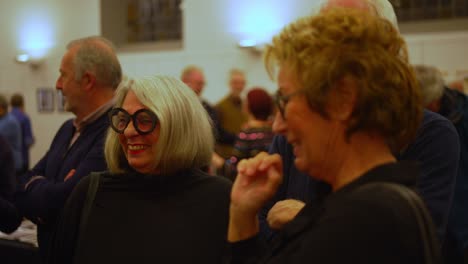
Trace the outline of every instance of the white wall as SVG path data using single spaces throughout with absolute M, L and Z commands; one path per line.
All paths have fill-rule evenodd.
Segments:
M 261 85 L 273 92 L 277 86 L 270 81 L 264 70 L 261 57 L 236 47 L 237 41 L 244 37 L 253 37 L 264 38 L 262 33 L 277 30 L 283 25 L 299 16 L 309 14 L 318 1 L 299 0 L 184 0 L 184 41 L 182 50 L 161 52 L 154 51 L 134 52 L 120 52 L 119 56 L 125 73 L 131 76 L 166 74 L 178 76 L 183 67 L 188 64 L 196 64 L 204 68 L 207 82 L 203 96 L 214 103 L 227 93 L 227 72 L 232 67 L 239 67 L 247 72 L 248 86 Z M 1 13 L 0 20 L 0 36 L 2 40 L 2 48 L 0 52 L 0 92 L 8 94 L 18 91 L 26 95 L 26 109 L 32 119 L 37 144 L 30 151 L 33 164 L 46 152 L 54 134 L 62 122 L 73 115 L 65 113 L 37 113 L 36 88 L 43 87 L 54 87 L 60 61 L 66 44 L 69 40 L 89 35 L 100 34 L 99 18 L 100 19 L 99 0 L 2 0 L 0 4 Z M 437 65 L 447 72 L 447 76 L 458 70 L 468 69 L 468 55 L 466 47 L 468 32 L 461 32 L 456 34 L 407 35 L 411 61 L 415 63 L 424 63 Z M 33 32 L 38 32 L 45 27 L 51 31 L 39 35 L 51 36 L 53 44 L 42 66 L 37 70 L 31 70 L 28 66 L 15 63 L 13 57 L 19 52 L 21 29 L 26 22 L 32 19 Z
M 468 76 L 468 31 L 461 31 L 457 32 L 434 33 L 418 34 L 409 34 L 404 36 L 407 41 L 411 64 L 424 64 L 437 66 L 442 71 L 447 82 L 459 79 L 464 76 Z
M 41 87 L 54 88 L 62 53 L 65 49 L 65 44 L 71 39 L 89 35 L 99 34 L 99 3 L 95 0 L 82 0 L 78 1 L 68 0 L 43 0 L 39 1 L 29 0 L 5 0 L 0 2 L 0 9 L 3 13 L 0 17 L 2 48 L 0 52 L 0 92 L 9 95 L 15 92 L 23 93 L 25 97 L 26 109 L 32 120 L 32 125 L 36 140 L 35 144 L 31 150 L 31 160 L 32 164 L 38 161 L 47 150 L 55 133 L 64 120 L 73 116 L 68 113 L 41 113 L 37 112 L 36 95 L 36 89 Z M 43 41 L 43 36 L 47 37 L 51 44 L 46 58 L 38 69 L 34 70 L 27 65 L 19 64 L 14 61 L 15 55 L 26 50 L 24 46 L 36 45 L 41 46 Z

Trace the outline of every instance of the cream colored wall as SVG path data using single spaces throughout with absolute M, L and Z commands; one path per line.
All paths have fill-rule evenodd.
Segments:
M 2 40 L 2 48 L 0 52 L 0 92 L 8 94 L 17 91 L 26 94 L 26 109 L 32 119 L 37 144 L 31 150 L 32 163 L 38 161 L 47 150 L 53 136 L 63 121 L 73 116 L 66 113 L 37 113 L 36 89 L 40 87 L 54 87 L 61 57 L 69 40 L 89 35 L 99 34 L 100 5 L 98 0 L 6 0 L 0 2 L 2 13 L 0 17 L 0 36 Z M 281 18 L 282 24 L 299 16 L 308 14 L 316 4 L 308 0 L 290 0 L 286 2 L 281 0 L 184 0 L 184 41 L 182 50 L 162 52 L 153 51 L 135 52 L 120 52 L 119 56 L 125 73 L 131 76 L 166 74 L 178 76 L 182 68 L 188 64 L 197 64 L 204 68 L 207 82 L 203 96 L 214 103 L 227 93 L 227 72 L 232 67 L 238 67 L 246 70 L 249 86 L 262 85 L 271 91 L 275 90 L 275 84 L 270 81 L 264 70 L 261 57 L 236 47 L 236 43 L 242 34 L 242 22 L 249 21 L 257 26 Z M 428 63 L 438 65 L 445 71 L 451 72 L 468 67 L 468 54 L 466 50 L 467 36 L 468 32 L 463 32 L 457 35 L 435 34 L 418 36 L 412 35 L 405 36 L 408 40 L 411 60 L 415 63 Z M 42 66 L 35 71 L 26 66 L 15 63 L 12 58 L 19 52 L 18 36 L 22 23 L 32 17 L 49 21 L 53 32 L 54 44 Z
M 33 165 L 46 153 L 54 135 L 61 124 L 73 115 L 67 113 L 59 113 L 55 111 L 51 113 L 41 113 L 37 112 L 36 89 L 41 87 L 54 88 L 61 56 L 65 49 L 65 44 L 71 39 L 89 35 L 99 34 L 99 5 L 97 0 L 82 0 L 78 1 L 66 0 L 6 0 L 0 2 L 0 9 L 3 13 L 0 17 L 2 48 L 0 52 L 0 92 L 10 96 L 13 92 L 24 93 L 27 112 L 32 120 L 32 126 L 36 141 L 31 150 L 31 161 Z M 21 39 L 25 27 L 29 26 L 30 34 L 37 34 L 39 38 L 43 34 L 42 27 L 45 20 L 51 31 L 50 38 L 54 44 L 49 51 L 46 58 L 38 69 L 32 69 L 29 65 L 19 64 L 14 61 L 14 56 L 22 51 L 21 45 L 25 43 Z
M 466 52 L 468 48 L 468 31 L 461 31 L 457 32 L 434 33 L 418 34 L 409 34 L 405 35 L 409 50 L 410 60 L 412 64 L 422 64 L 433 65 L 437 67 L 442 71 L 447 82 L 459 79 L 463 76 L 468 76 L 468 52 Z

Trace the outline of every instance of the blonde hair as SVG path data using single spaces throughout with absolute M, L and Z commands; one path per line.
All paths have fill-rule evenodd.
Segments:
M 346 133 L 347 138 L 356 131 L 376 132 L 388 139 L 388 143 L 397 148 L 405 145 L 414 137 L 422 118 L 422 106 L 420 93 L 417 82 L 411 67 L 408 62 L 405 42 L 389 21 L 363 10 L 348 8 L 330 8 L 314 16 L 303 18 L 289 25 L 277 36 L 273 38 L 273 44 L 266 47 L 265 64 L 271 78 L 274 74 L 276 65 L 288 67 L 305 93 L 309 106 L 323 116 L 328 117 L 325 107 L 329 101 L 329 94 L 344 77 L 349 78 L 356 84 L 357 100 Z
M 155 113 L 158 118 L 160 127 L 160 135 L 156 145 L 157 153 L 154 159 L 154 165 L 162 174 L 169 174 L 186 169 L 199 168 L 210 164 L 214 146 L 214 139 L 209 117 L 196 95 L 182 82 L 175 78 L 167 76 L 154 76 L 156 77 L 143 78 L 134 80 L 130 79 L 120 85 L 116 92 L 116 107 L 121 107 L 129 90 L 133 91 L 142 104 Z M 105 156 L 110 172 L 119 173 L 127 171 L 125 162 L 125 157 L 116 132 L 109 128 L 105 145 Z

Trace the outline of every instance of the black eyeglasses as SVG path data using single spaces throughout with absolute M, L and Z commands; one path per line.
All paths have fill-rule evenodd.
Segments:
M 294 96 L 298 95 L 303 92 L 303 90 L 299 90 L 290 94 L 286 95 L 282 95 L 280 91 L 278 90 L 275 95 L 275 102 L 282 117 L 285 121 L 285 108 L 290 99 Z
M 112 129 L 117 133 L 122 134 L 127 127 L 130 121 L 133 120 L 133 125 L 139 134 L 143 135 L 151 133 L 155 128 L 158 122 L 157 116 L 151 111 L 147 109 L 141 109 L 137 111 L 132 115 L 131 115 L 125 110 L 121 108 L 113 108 L 109 113 L 109 118 Z

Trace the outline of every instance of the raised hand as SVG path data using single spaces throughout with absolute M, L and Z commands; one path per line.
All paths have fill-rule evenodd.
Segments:
M 262 207 L 276 192 L 278 187 L 282 180 L 282 164 L 281 157 L 277 154 L 271 155 L 263 152 L 250 159 L 242 160 L 237 166 L 238 174 L 234 183 L 231 193 L 230 220 L 228 238 L 232 242 L 248 238 L 254 235 L 258 232 L 258 221 L 257 214 Z

